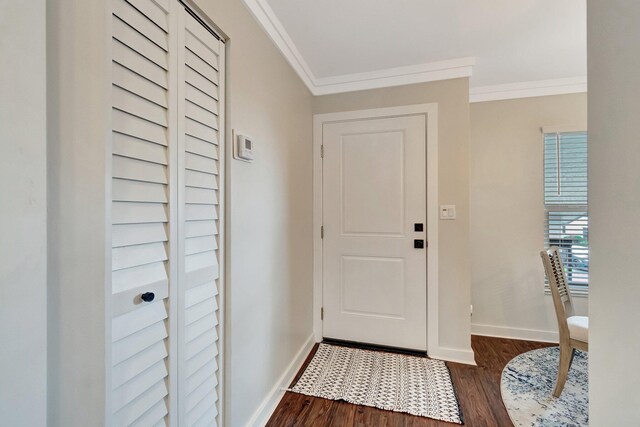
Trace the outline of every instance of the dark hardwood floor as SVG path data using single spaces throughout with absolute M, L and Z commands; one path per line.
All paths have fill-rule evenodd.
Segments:
M 512 425 L 500 397 L 500 378 L 502 370 L 506 363 L 518 354 L 534 349 L 548 346 L 552 344 L 517 340 L 472 336 L 472 342 L 478 367 L 454 363 L 447 363 L 450 369 L 454 385 L 461 407 L 465 426 L 476 426 L 499 427 Z M 363 406 L 286 392 L 284 396 L 267 424 L 270 427 L 299 426 L 379 426 L 402 427 L 429 427 L 444 426 L 451 427 L 455 424 Z M 316 345 L 293 382 L 294 385 L 317 349 Z

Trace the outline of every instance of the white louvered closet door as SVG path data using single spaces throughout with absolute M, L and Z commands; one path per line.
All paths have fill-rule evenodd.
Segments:
M 173 39 L 171 17 L 178 7 L 171 0 L 112 0 L 112 269 L 111 332 L 112 346 L 111 363 L 110 424 L 114 426 L 144 426 L 167 425 L 169 412 L 170 340 L 171 310 L 170 289 L 174 281 L 171 273 L 173 268 L 171 239 L 175 232 L 175 221 L 172 217 L 172 165 L 176 150 L 175 87 L 175 53 L 171 47 Z
M 223 102 L 223 90 L 224 44 L 186 11 L 181 15 L 178 38 L 179 50 L 178 158 L 179 204 L 178 218 L 179 250 L 178 323 L 179 335 L 178 354 L 179 426 L 219 426 L 220 399 L 220 315 L 221 298 L 220 289 L 222 228 L 221 223 L 223 193 L 221 188 L 224 152 L 222 148 Z
M 170 426 L 219 425 L 220 402 L 221 304 L 220 288 L 222 256 L 219 246 L 221 242 L 223 133 L 222 129 L 224 45 L 188 13 L 177 0 L 111 0 L 112 7 L 112 264 L 110 313 L 111 317 L 111 367 L 107 376 L 110 382 L 108 421 L 112 426 Z

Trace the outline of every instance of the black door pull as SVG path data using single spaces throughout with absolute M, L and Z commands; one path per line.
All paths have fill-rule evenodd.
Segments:
M 150 302 L 154 300 L 155 296 L 156 295 L 152 292 L 147 292 L 140 295 L 141 300 L 145 302 Z
M 414 242 L 414 248 L 419 249 L 423 249 L 424 247 L 424 240 L 420 239 L 415 239 Z

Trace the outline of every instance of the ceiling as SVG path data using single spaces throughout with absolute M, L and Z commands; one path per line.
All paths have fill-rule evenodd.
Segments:
M 586 89 L 586 2 L 581 0 L 277 0 L 243 0 L 274 40 L 313 92 L 317 94 L 340 92 L 470 75 L 471 93 L 529 90 L 542 87 Z

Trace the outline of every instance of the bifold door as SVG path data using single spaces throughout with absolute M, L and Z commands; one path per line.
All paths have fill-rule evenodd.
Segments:
M 107 376 L 111 382 L 109 395 L 111 424 L 115 426 L 170 426 L 220 425 L 221 291 L 222 231 L 223 111 L 224 44 L 176 0 L 112 0 L 112 214 L 112 231 L 111 366 Z

